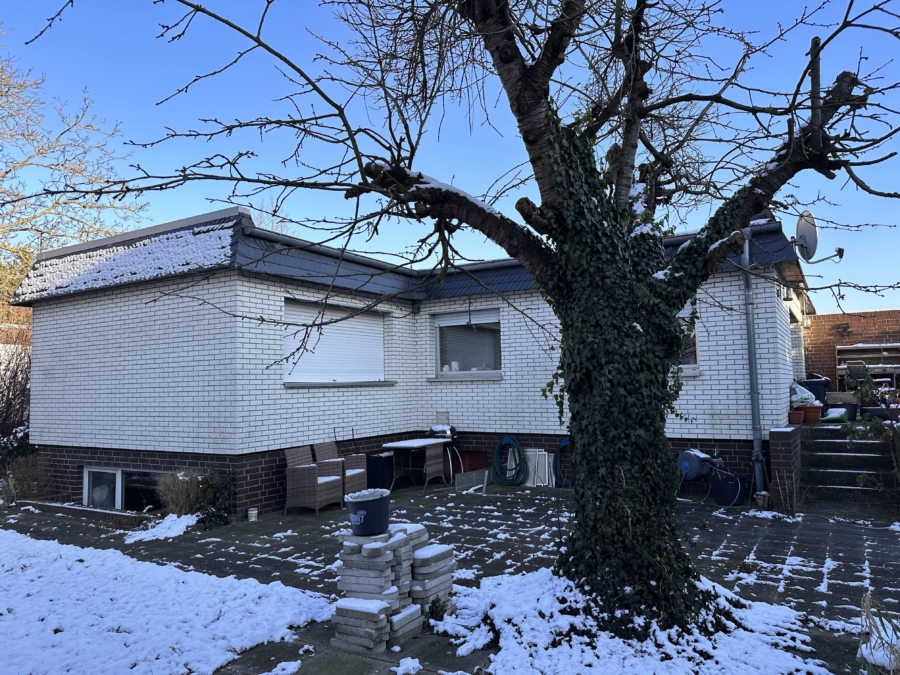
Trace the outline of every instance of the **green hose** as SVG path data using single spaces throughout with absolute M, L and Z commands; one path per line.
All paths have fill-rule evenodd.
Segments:
M 514 435 L 504 437 L 497 446 L 494 453 L 492 464 L 492 479 L 494 483 L 503 486 L 516 486 L 521 485 L 525 482 L 529 475 L 526 456 L 524 450 Z M 502 464 L 502 447 L 509 445 L 509 451 L 513 456 L 515 463 L 512 476 L 508 476 L 507 467 Z
M 553 463 L 552 467 L 554 475 L 556 487 L 560 487 L 566 489 L 573 489 L 575 484 L 575 479 L 573 475 L 563 480 L 562 473 L 560 456 L 563 448 L 569 446 L 569 438 L 565 437 L 560 443 L 554 455 Z

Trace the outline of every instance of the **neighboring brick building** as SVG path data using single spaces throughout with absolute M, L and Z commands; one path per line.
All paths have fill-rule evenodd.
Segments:
M 807 371 L 831 378 L 833 383 L 837 385 L 836 362 L 836 347 L 864 344 L 900 343 L 900 310 L 883 310 L 867 312 L 816 315 L 811 317 L 810 327 L 804 333 L 804 345 Z
M 17 304 L 32 306 L 34 317 L 31 440 L 52 465 L 59 488 L 87 501 L 88 485 L 107 483 L 107 503 L 121 509 L 140 474 L 213 464 L 238 474 L 238 508 L 280 509 L 284 502 L 284 448 L 336 439 L 365 450 L 423 433 L 443 411 L 461 432 L 460 445 L 472 468 L 484 464 L 502 434 L 515 433 L 527 446 L 554 450 L 566 431 L 559 424 L 556 403 L 540 395 L 555 370 L 557 324 L 527 272 L 514 260 L 473 265 L 436 286 L 423 274 L 346 254 L 330 249 L 255 228 L 244 211 L 230 209 L 42 254 L 14 297 Z M 684 385 L 677 409 L 694 420 L 669 419 L 668 429 L 675 449 L 689 445 L 722 452 L 733 471 L 750 467 L 751 431 L 742 275 L 727 263 L 698 296 L 697 363 L 683 368 Z M 800 268 L 777 222 L 759 227 L 752 258 L 763 429 L 785 425 L 796 351 L 790 328 L 801 321 L 799 299 L 785 300 L 774 277 L 796 279 Z M 306 354 L 297 365 L 283 363 L 303 337 L 284 323 L 304 323 L 319 310 L 328 287 L 328 312 L 354 314 L 347 320 L 333 325 L 314 354 Z M 373 309 L 368 305 L 386 292 L 393 296 Z M 683 237 L 666 241 L 669 249 L 684 244 Z

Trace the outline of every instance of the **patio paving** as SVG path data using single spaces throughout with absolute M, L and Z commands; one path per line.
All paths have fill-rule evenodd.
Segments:
M 724 512 L 707 503 L 683 502 L 679 508 L 692 555 L 701 573 L 748 599 L 788 605 L 809 614 L 815 656 L 826 662 L 833 673 L 856 672 L 856 638 L 852 633 L 861 595 L 868 590 L 891 611 L 900 611 L 900 533 L 883 527 L 899 519 L 895 511 L 883 510 L 871 525 L 829 519 L 841 505 L 813 505 L 818 514 L 793 521 L 755 517 L 742 510 Z M 253 523 L 245 521 L 203 532 L 191 532 L 172 540 L 123 544 L 123 531 L 84 515 L 57 514 L 52 507 L 41 507 L 42 512 L 0 509 L 0 526 L 33 536 L 81 546 L 116 548 L 135 558 L 221 576 L 250 577 L 328 594 L 336 593 L 334 564 L 340 546 L 332 534 L 349 524 L 346 510 L 326 509 L 318 516 L 298 509 L 288 515 L 270 514 Z M 432 540 L 454 545 L 459 563 L 458 585 L 476 585 L 483 576 L 526 572 L 551 565 L 560 539 L 570 519 L 570 492 L 543 488 L 505 489 L 492 486 L 486 496 L 433 488 L 423 497 L 417 489 L 395 491 L 392 500 L 392 520 L 426 524 Z M 365 657 L 335 651 L 327 644 L 333 630 L 329 623 L 298 630 L 298 642 L 263 645 L 248 651 L 217 673 L 256 674 L 269 670 L 281 661 L 297 660 L 299 647 L 308 644 L 315 648 L 315 655 L 304 655 L 302 673 L 389 674 L 402 657 L 418 658 L 425 673 L 475 673 L 489 664 L 489 651 L 480 651 L 462 659 L 455 657 L 455 647 L 445 638 L 426 634 L 404 644 L 401 652 Z M 873 515 L 864 511 L 850 516 Z

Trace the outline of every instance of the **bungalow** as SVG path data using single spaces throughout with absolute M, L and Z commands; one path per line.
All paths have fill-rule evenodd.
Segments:
M 437 283 L 429 275 L 257 228 L 245 210 L 231 208 L 40 254 L 11 302 L 33 308 L 31 439 L 50 466 L 58 489 L 75 499 L 115 508 L 141 508 L 141 490 L 152 473 L 212 465 L 237 475 L 239 510 L 254 505 L 264 512 L 284 506 L 284 448 L 332 440 L 367 452 L 386 442 L 414 437 L 446 417 L 460 430 L 459 445 L 467 470 L 485 465 L 501 436 L 513 432 L 525 446 L 554 450 L 565 435 L 555 404 L 540 395 L 555 368 L 556 321 L 526 270 L 513 259 L 470 265 Z M 749 468 L 752 440 L 745 323 L 746 307 L 742 273 L 727 261 L 697 295 L 699 316 L 693 349 L 686 349 L 680 409 L 688 418 L 668 420 L 673 446 L 715 449 L 735 468 Z M 778 280 L 799 288 L 804 282 L 794 251 L 776 220 L 754 225 L 751 255 L 762 429 L 785 425 L 790 384 L 795 373 L 803 374 L 802 321 L 811 308 L 799 292 L 788 298 Z M 308 332 L 297 326 L 317 318 L 345 320 Z M 688 235 L 666 241 L 674 251 Z

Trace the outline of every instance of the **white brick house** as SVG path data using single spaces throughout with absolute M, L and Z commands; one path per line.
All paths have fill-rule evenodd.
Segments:
M 33 308 L 31 440 L 51 463 L 61 490 L 86 499 L 89 480 L 109 480 L 111 507 L 129 506 L 128 484 L 149 472 L 212 464 L 237 473 L 240 507 L 280 508 L 284 501 L 283 448 L 335 439 L 373 450 L 386 440 L 416 436 L 435 422 L 437 412 L 447 412 L 461 434 L 461 446 L 470 468 L 482 464 L 502 434 L 517 434 L 528 446 L 554 449 L 565 433 L 554 402 L 540 395 L 555 370 L 556 320 L 524 269 L 513 260 L 475 265 L 435 286 L 419 273 L 348 255 L 255 228 L 246 212 L 230 209 L 41 254 L 12 301 Z M 697 364 L 684 367 L 684 387 L 678 408 L 696 421 L 669 420 L 670 435 L 675 441 L 715 443 L 738 456 L 750 437 L 742 277 L 727 264 L 698 295 Z M 786 423 L 788 390 L 796 365 L 796 337 L 792 346 L 791 317 L 800 318 L 799 292 L 792 303 L 783 302 L 774 275 L 795 279 L 800 270 L 789 244 L 773 257 L 771 241 L 787 241 L 776 226 L 758 235 L 769 243 L 753 257 L 760 266 L 754 284 L 763 424 L 765 429 Z M 315 315 L 327 294 L 329 312 L 356 316 L 326 328 L 320 341 L 311 335 L 309 353 L 285 363 L 300 338 L 296 325 Z M 393 297 L 370 308 L 383 293 Z

